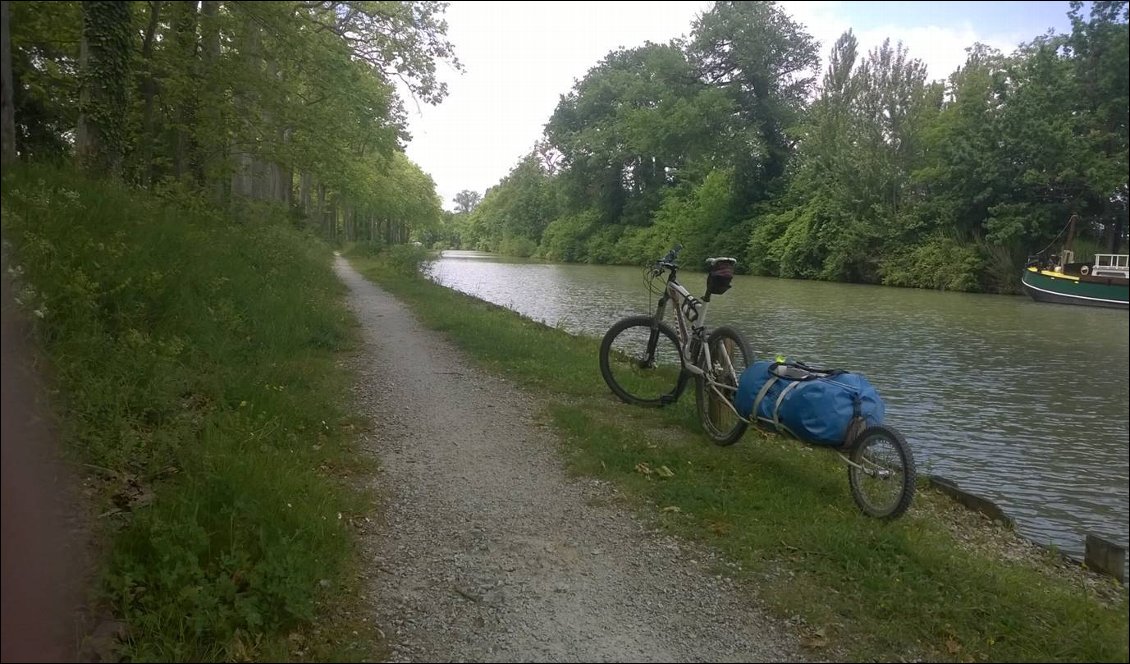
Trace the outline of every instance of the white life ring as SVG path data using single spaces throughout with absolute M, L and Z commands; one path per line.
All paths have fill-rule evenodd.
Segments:
M 1084 276 L 1086 276 L 1090 274 L 1090 267 L 1086 265 L 1085 265 L 1080 268 L 1080 273 Z

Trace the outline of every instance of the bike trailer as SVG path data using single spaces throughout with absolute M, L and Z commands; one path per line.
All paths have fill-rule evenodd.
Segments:
M 853 417 L 863 417 L 867 426 L 882 424 L 885 407 L 876 390 L 862 375 L 839 370 L 816 369 L 798 362 L 780 362 L 758 361 L 743 371 L 734 404 L 741 416 L 768 426 L 778 432 L 786 432 L 799 439 L 809 443 L 832 446 L 844 446 Z

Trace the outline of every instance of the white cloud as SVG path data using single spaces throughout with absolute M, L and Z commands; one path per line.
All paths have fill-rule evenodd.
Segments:
M 909 27 L 887 23 L 860 29 L 846 13 L 851 7 L 842 2 L 802 2 L 786 0 L 780 3 L 793 18 L 807 27 L 810 34 L 819 41 L 822 66 L 826 64 L 832 45 L 847 29 L 852 28 L 859 42 L 859 52 L 862 57 L 889 38 L 893 46 L 901 40 L 907 48 L 909 57 L 919 59 L 927 66 L 928 76 L 931 80 L 946 78 L 966 61 L 966 49 L 978 42 L 985 43 L 1008 54 L 1024 39 L 1020 34 L 1005 31 L 977 29 L 967 21 L 958 27 L 950 26 L 928 25 Z

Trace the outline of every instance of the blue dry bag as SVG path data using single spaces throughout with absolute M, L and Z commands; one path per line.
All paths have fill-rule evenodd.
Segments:
M 843 445 L 851 420 L 857 415 L 864 418 L 868 426 L 881 424 L 884 416 L 884 403 L 873 386 L 862 375 L 839 370 L 816 369 L 797 362 L 758 361 L 744 371 L 740 379 L 735 405 L 741 416 L 753 419 L 754 414 L 758 422 L 810 443 L 833 446 Z

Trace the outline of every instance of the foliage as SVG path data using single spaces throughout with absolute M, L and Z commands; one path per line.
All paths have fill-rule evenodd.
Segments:
M 385 251 L 387 262 L 397 273 L 407 276 L 414 276 L 419 274 L 423 264 L 428 259 L 428 252 L 425 247 L 413 245 L 394 245 Z
M 82 2 L 82 37 L 86 61 L 82 72 L 77 147 L 79 161 L 90 173 L 118 175 L 127 140 L 126 131 L 129 84 L 133 45 L 132 41 L 130 3 L 120 0 Z
M 425 103 L 440 103 L 447 89 L 436 77 L 436 60 L 445 60 L 460 68 L 445 37 L 444 4 L 427 2 L 297 2 L 244 3 L 209 0 L 200 3 L 162 2 L 15 3 L 10 7 L 18 151 L 22 158 L 77 158 L 98 174 L 117 175 L 146 188 L 172 179 L 189 183 L 216 204 L 234 209 L 249 199 L 287 204 L 330 239 L 371 239 L 380 235 L 386 243 L 407 242 L 412 232 L 439 225 L 440 203 L 430 178 L 404 156 L 405 116 L 394 82 Z
M 537 252 L 538 246 L 534 240 L 524 236 L 507 236 L 502 239 L 498 247 L 498 252 L 507 256 L 526 257 L 532 256 Z
M 121 656 L 135 661 L 265 659 L 288 655 L 288 636 L 355 594 L 353 534 L 344 516 L 365 510 L 365 498 L 336 477 L 361 470 L 345 411 L 346 379 L 335 353 L 350 340 L 350 315 L 340 303 L 341 286 L 329 268 L 329 249 L 277 218 L 264 217 L 239 224 L 118 185 L 39 168 L 4 174 L 2 213 L 5 240 L 11 242 L 12 270 L 21 277 L 23 307 L 33 312 L 55 384 L 65 448 L 87 468 L 99 468 L 90 485 L 109 547 L 99 578 L 100 596 L 130 631 Z
M 726 137 L 725 119 L 734 110 L 721 91 L 709 88 L 697 76 L 685 54 L 674 45 L 648 44 L 640 48 L 612 52 L 562 99 L 546 127 L 547 140 L 561 152 L 564 167 L 561 180 L 568 211 L 575 213 L 592 207 L 605 223 L 646 225 L 665 192 L 691 163 L 695 169 L 710 161 L 715 147 Z
M 585 241 L 599 225 L 598 212 L 590 210 L 579 214 L 561 217 L 551 222 L 546 228 L 541 241 L 541 254 L 548 259 L 569 262 L 580 262 L 586 258 Z
M 775 192 L 788 165 L 793 139 L 792 132 L 802 116 L 815 81 L 815 72 L 819 65 L 816 41 L 775 2 L 747 2 L 721 1 L 695 20 L 688 50 L 703 80 L 710 85 L 722 89 L 737 105 L 740 122 L 728 132 L 735 140 L 730 146 L 728 163 L 734 166 L 742 195 L 749 203 L 763 200 Z
M 982 270 L 983 259 L 975 246 L 965 246 L 950 238 L 935 236 L 923 244 L 890 256 L 884 260 L 879 269 L 883 284 L 888 285 L 943 290 L 972 291 L 981 290 L 977 279 Z
M 538 243 L 540 254 L 553 260 L 630 263 L 653 259 L 675 243 L 685 244 L 688 267 L 708 255 L 734 255 L 741 269 L 765 275 L 966 290 L 1016 292 L 1023 260 L 1055 239 L 1072 213 L 1081 216 L 1081 238 L 1116 252 L 1125 244 L 1129 197 L 1126 117 L 1130 108 L 1126 63 L 1130 49 L 1126 2 L 1071 3 L 1071 34 L 1044 34 L 1006 55 L 979 43 L 970 46 L 965 64 L 945 78 L 932 77 L 904 45 L 887 42 L 864 54 L 850 29 L 834 43 L 818 86 L 815 41 L 774 2 L 718 2 L 694 21 L 688 40 L 612 51 L 564 94 L 545 127 L 545 138 L 463 221 L 462 246 L 525 253 L 527 239 Z
M 507 249 L 519 252 L 515 255 L 530 255 L 545 231 L 550 220 L 556 216 L 555 194 L 549 183 L 549 179 L 535 155 L 531 153 L 521 160 L 517 166 L 497 185 L 488 190 L 482 201 L 468 214 L 464 239 L 471 247 L 508 253 Z
M 482 199 L 481 195 L 477 192 L 469 190 L 461 190 L 452 201 L 456 203 L 458 213 L 466 214 L 472 212 L 476 206 L 480 203 Z

